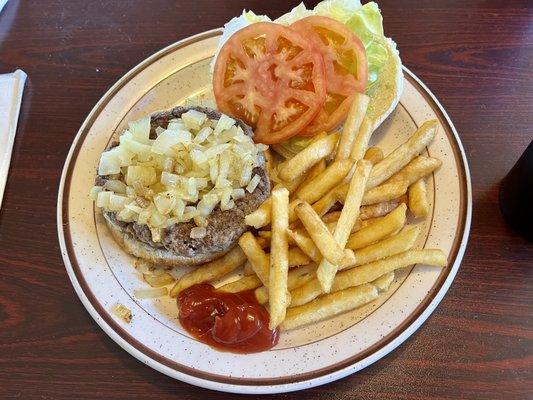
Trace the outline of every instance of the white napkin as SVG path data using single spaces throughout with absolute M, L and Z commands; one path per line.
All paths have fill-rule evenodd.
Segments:
M 0 12 L 4 6 L 7 2 L 7 0 L 0 0 Z
M 18 70 L 13 73 L 0 75 L 0 207 L 1 207 L 3 195 L 7 178 L 15 136 L 24 86 L 27 75 L 22 70 Z

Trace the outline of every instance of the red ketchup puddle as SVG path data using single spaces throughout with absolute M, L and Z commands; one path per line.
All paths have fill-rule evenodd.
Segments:
M 278 343 L 279 337 L 279 329 L 273 330 L 268 329 L 269 315 L 263 306 L 257 302 L 253 290 L 237 293 L 218 292 L 211 284 L 197 284 L 180 293 L 178 300 L 179 319 L 183 327 L 192 335 L 204 343 L 219 349 L 236 353 L 253 353 L 270 349 Z

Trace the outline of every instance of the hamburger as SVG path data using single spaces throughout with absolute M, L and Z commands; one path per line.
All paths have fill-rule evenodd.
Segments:
M 202 107 L 176 107 L 171 110 L 154 114 L 141 120 L 130 123 L 129 127 L 112 146 L 103 153 L 91 195 L 102 210 L 105 221 L 115 239 L 127 253 L 151 263 L 168 266 L 194 266 L 219 258 L 235 246 L 239 238 L 248 228 L 244 220 L 246 215 L 257 209 L 270 196 L 270 183 L 262 153 L 263 145 L 253 143 L 253 130 L 242 121 L 233 119 L 217 111 Z

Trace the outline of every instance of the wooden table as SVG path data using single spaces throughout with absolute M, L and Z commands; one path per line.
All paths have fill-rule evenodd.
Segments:
M 159 48 L 198 32 L 220 26 L 246 7 L 275 17 L 297 4 L 299 0 L 213 1 L 158 1 L 10 0 L 0 15 L 0 73 L 22 68 L 29 76 L 23 102 L 9 178 L 0 217 L 0 398 L 89 399 L 133 398 L 225 399 L 231 396 L 204 390 L 173 380 L 143 365 L 116 345 L 93 321 L 75 294 L 63 266 L 56 234 L 56 198 L 60 174 L 69 146 L 86 115 L 102 95 L 120 76 Z M 474 399 L 533 398 L 533 245 L 512 232 L 504 223 L 498 209 L 498 183 L 533 138 L 532 7 L 525 1 L 381 1 L 387 35 L 397 40 L 404 63 L 432 89 L 449 113 L 463 140 L 472 172 L 474 211 L 470 241 L 461 269 L 443 302 L 415 335 L 387 357 L 349 378 L 301 393 L 282 395 L 278 398 L 334 399 L 399 399 Z

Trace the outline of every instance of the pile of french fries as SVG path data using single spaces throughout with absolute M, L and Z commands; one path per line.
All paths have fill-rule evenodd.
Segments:
M 419 155 L 434 139 L 437 129 L 437 120 L 427 121 L 406 141 L 385 157 L 380 148 L 368 146 L 373 130 L 372 124 L 365 115 L 369 99 L 365 94 L 355 96 L 350 112 L 341 132 L 317 135 L 309 146 L 293 157 L 276 165 L 272 156 L 267 154 L 271 177 L 276 184 L 269 198 L 254 212 L 246 217 L 246 223 L 255 229 L 242 235 L 237 246 L 223 257 L 199 267 L 176 281 L 169 293 L 173 297 L 194 284 L 216 281 L 243 266 L 242 278 L 218 288 L 229 293 L 254 289 L 258 302 L 269 306 L 270 328 L 292 329 L 322 320 L 367 304 L 377 298 L 379 293 L 388 290 L 395 277 L 394 270 L 419 263 L 441 267 L 447 266 L 447 256 L 439 249 L 412 249 L 421 229 L 417 224 L 406 226 L 408 209 L 416 218 L 425 218 L 430 210 L 426 180 L 441 164 L 439 159 Z

